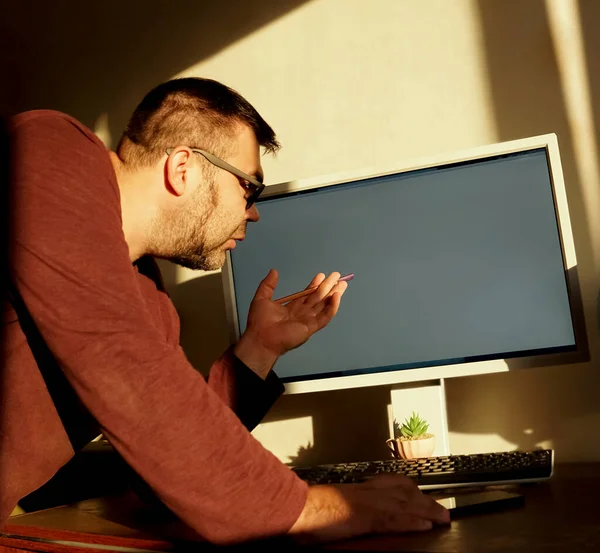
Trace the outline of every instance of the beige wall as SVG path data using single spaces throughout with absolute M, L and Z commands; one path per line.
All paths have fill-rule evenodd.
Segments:
M 599 353 L 596 318 L 598 239 L 592 241 L 590 224 L 598 208 L 596 173 L 581 174 L 576 146 L 589 152 L 593 120 L 578 125 L 579 112 L 570 110 L 567 86 L 559 64 L 581 64 L 581 51 L 563 43 L 576 43 L 582 31 L 574 11 L 561 12 L 559 3 L 509 1 L 481 2 L 460 1 L 314 0 L 185 71 L 180 75 L 207 75 L 226 82 L 246 95 L 275 127 L 284 146 L 277 159 L 264 159 L 267 182 L 277 182 L 384 163 L 552 131 L 559 135 L 573 221 L 593 361 L 585 366 L 564 366 L 446 381 L 452 453 L 487 451 L 539 446 L 556 447 L 558 459 L 600 459 L 600 440 L 589 439 L 600 420 L 596 367 Z M 386 456 L 383 442 L 388 433 L 387 412 L 389 388 L 380 388 L 284 397 L 254 434 L 284 460 L 297 459 L 318 462 Z M 589 86 L 586 70 L 568 78 L 583 79 L 581 87 Z M 224 321 L 218 320 L 218 341 L 223 343 Z M 581 88 L 571 87 L 577 101 L 581 100 Z M 177 278 L 184 280 L 195 277 L 183 270 Z
M 107 141 L 114 140 L 137 99 L 155 83 L 179 74 L 214 77 L 237 89 L 253 103 L 277 131 L 284 147 L 276 159 L 263 160 L 268 183 L 370 166 L 482 144 L 551 132 L 559 135 L 575 237 L 592 360 L 586 365 L 545 368 L 451 380 L 446 383 L 452 453 L 540 446 L 555 446 L 559 460 L 600 459 L 600 441 L 594 437 L 600 422 L 598 361 L 600 354 L 597 319 L 600 246 L 597 143 L 600 106 L 600 55 L 593 23 L 599 19 L 600 7 L 595 1 L 467 0 L 326 0 L 262 2 L 229 2 L 226 12 L 186 0 L 175 11 L 158 2 L 140 2 L 137 7 L 122 7 L 114 0 L 92 18 L 78 3 L 53 15 L 45 12 L 33 20 L 18 12 L 4 23 L 22 61 L 14 78 L 24 92 L 9 99 L 17 107 L 52 107 L 68 111 L 96 129 Z M 388 456 L 383 443 L 388 436 L 389 387 L 283 397 L 254 435 L 284 460 L 319 462 Z M 165 274 L 182 319 L 182 341 L 191 361 L 203 371 L 228 343 L 219 273 L 201 275 L 165 266 Z

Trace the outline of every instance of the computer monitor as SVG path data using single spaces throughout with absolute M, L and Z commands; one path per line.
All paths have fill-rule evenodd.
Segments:
M 394 167 L 380 168 L 268 186 L 259 201 L 260 223 L 249 227 L 246 240 L 228 254 L 223 280 L 232 342 L 244 331 L 250 302 L 260 281 L 272 267 L 279 271 L 277 298 L 303 289 L 317 272 L 355 273 L 335 319 L 302 346 L 281 357 L 275 369 L 290 394 L 386 384 L 415 393 L 414 382 L 442 384 L 433 394 L 439 400 L 443 427 L 446 423 L 442 379 L 541 365 L 554 365 L 584 360 L 589 357 L 576 269 L 576 258 L 556 135 L 548 135 L 485 146 L 454 154 L 419 160 Z M 413 406 L 405 394 L 401 403 Z

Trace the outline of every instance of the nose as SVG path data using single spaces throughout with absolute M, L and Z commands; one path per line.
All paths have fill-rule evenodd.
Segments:
M 252 222 L 258 222 L 260 218 L 260 215 L 256 206 L 256 204 L 254 204 L 247 210 L 246 215 L 247 220 L 251 221 Z

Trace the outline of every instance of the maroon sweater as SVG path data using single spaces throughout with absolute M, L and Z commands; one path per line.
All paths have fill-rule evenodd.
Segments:
M 281 391 L 273 373 L 263 382 L 228 351 L 213 365 L 208 382 L 190 364 L 179 344 L 179 322 L 174 308 L 152 271 L 158 269 L 151 259 L 132 265 L 122 229 L 119 190 L 107 150 L 91 131 L 67 115 L 50 111 L 34 111 L 17 116 L 11 129 L 13 156 L 13 218 L 11 270 L 14 282 L 46 342 L 75 391 L 98 422 L 99 428 L 125 460 L 145 479 L 165 504 L 204 538 L 216 542 L 234 541 L 287 531 L 299 515 L 306 499 L 307 486 L 248 433 Z M 74 453 L 12 307 L 4 305 L 5 352 L 0 423 L 0 528 L 20 498 L 47 482 Z

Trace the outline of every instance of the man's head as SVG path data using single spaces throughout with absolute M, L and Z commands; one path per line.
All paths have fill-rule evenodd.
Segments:
M 257 188 L 241 175 L 246 174 L 261 182 L 260 147 L 273 154 L 280 148 L 274 132 L 251 105 L 235 91 L 213 80 L 194 78 L 167 81 L 149 92 L 135 110 L 117 147 L 117 153 L 125 172 L 149 175 L 154 187 L 156 203 L 145 239 L 145 253 L 168 259 L 190 268 L 211 270 L 220 268 L 224 262 L 226 250 L 236 246 L 232 239 L 243 239 L 247 222 L 259 220 L 256 207 L 247 203 Z M 223 168 L 222 161 L 236 169 L 233 173 Z

